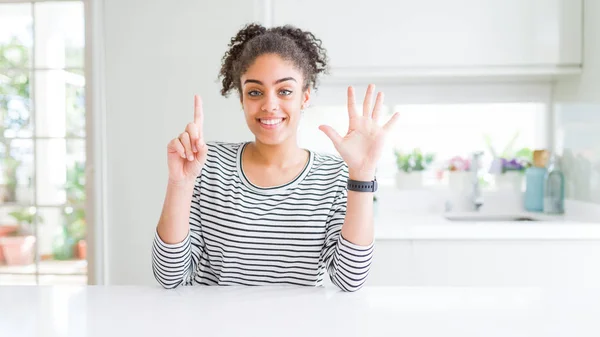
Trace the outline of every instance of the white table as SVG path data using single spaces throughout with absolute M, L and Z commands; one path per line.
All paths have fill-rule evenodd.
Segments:
M 190 287 L 167 290 L 157 287 L 128 286 L 52 287 L 0 286 L 0 337 L 41 336 L 276 336 L 484 336 L 526 336 L 530 337 L 571 336 L 600 336 L 600 289 L 482 288 L 454 288 L 416 287 L 366 288 L 354 293 L 342 293 L 333 288 L 281 287 Z

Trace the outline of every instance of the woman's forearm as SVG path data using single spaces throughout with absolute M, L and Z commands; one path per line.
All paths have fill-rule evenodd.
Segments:
M 185 239 L 189 231 L 189 218 L 194 188 L 194 181 L 190 182 L 176 184 L 169 182 L 167 189 L 162 211 L 157 228 L 158 234 L 163 241 L 168 244 L 173 244 L 181 242 Z
M 374 235 L 373 212 L 373 192 L 364 192 L 348 191 L 346 215 L 341 231 L 343 238 L 356 245 L 367 246 L 373 242 Z M 370 174 L 365 174 L 361 175 L 350 172 L 350 179 L 354 180 L 369 181 L 374 180 L 374 175 Z

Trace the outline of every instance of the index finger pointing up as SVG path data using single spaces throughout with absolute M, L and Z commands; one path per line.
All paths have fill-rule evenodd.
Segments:
M 199 95 L 195 95 L 194 98 L 194 122 L 201 131 L 202 129 L 203 120 L 202 101 Z

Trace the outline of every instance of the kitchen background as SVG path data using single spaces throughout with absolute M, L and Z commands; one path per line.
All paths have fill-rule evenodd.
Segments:
M 328 50 L 333 72 L 322 80 L 300 127 L 300 145 L 319 151 L 334 152 L 330 142 L 316 127 L 326 122 L 341 131 L 347 126 L 345 87 L 354 85 L 360 93 L 372 82 L 386 95 L 386 112 L 401 111 L 401 118 L 377 170 L 381 188 L 376 195 L 376 237 L 378 244 L 370 284 L 443 285 L 504 285 L 550 283 L 591 284 L 600 280 L 600 218 L 600 3 L 594 0 L 375 0 L 370 2 L 293 0 L 213 1 L 0 1 L 0 110 L 2 114 L 0 238 L 0 284 L 155 284 L 150 267 L 150 247 L 163 202 L 167 172 L 164 147 L 191 120 L 193 94 L 204 97 L 206 140 L 237 141 L 252 139 L 243 119 L 239 100 L 219 96 L 218 69 L 229 39 L 246 22 L 260 22 L 266 25 L 294 24 L 314 32 Z M 525 174 L 535 149 L 545 149 L 558 156 L 565 176 L 565 215 L 525 212 Z M 483 151 L 479 179 L 483 204 L 479 213 L 502 215 L 506 221 L 448 221 L 448 214 L 463 214 L 470 206 L 469 172 L 462 172 L 475 151 Z M 489 170 L 500 158 L 520 160 L 518 170 L 499 175 Z M 538 215 L 544 221 L 520 222 L 513 218 Z

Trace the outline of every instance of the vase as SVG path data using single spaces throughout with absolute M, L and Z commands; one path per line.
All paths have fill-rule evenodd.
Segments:
M 472 191 L 473 183 L 472 179 L 474 179 L 472 172 L 466 171 L 448 171 L 448 180 L 449 194 L 446 203 L 446 211 L 463 212 L 473 211 Z
M 414 189 L 421 189 L 423 186 L 423 176 L 422 171 L 418 171 L 408 172 L 400 171 L 396 173 L 396 187 L 401 190 Z
M 3 236 L 0 241 L 0 247 L 3 251 L 4 258 L 7 265 L 28 265 L 34 263 L 35 253 L 35 246 L 36 238 L 33 236 Z
M 506 173 L 500 174 L 495 175 L 495 185 L 498 190 L 509 190 L 517 193 L 521 193 L 523 189 L 523 176 L 522 172 L 518 171 L 507 171 Z

